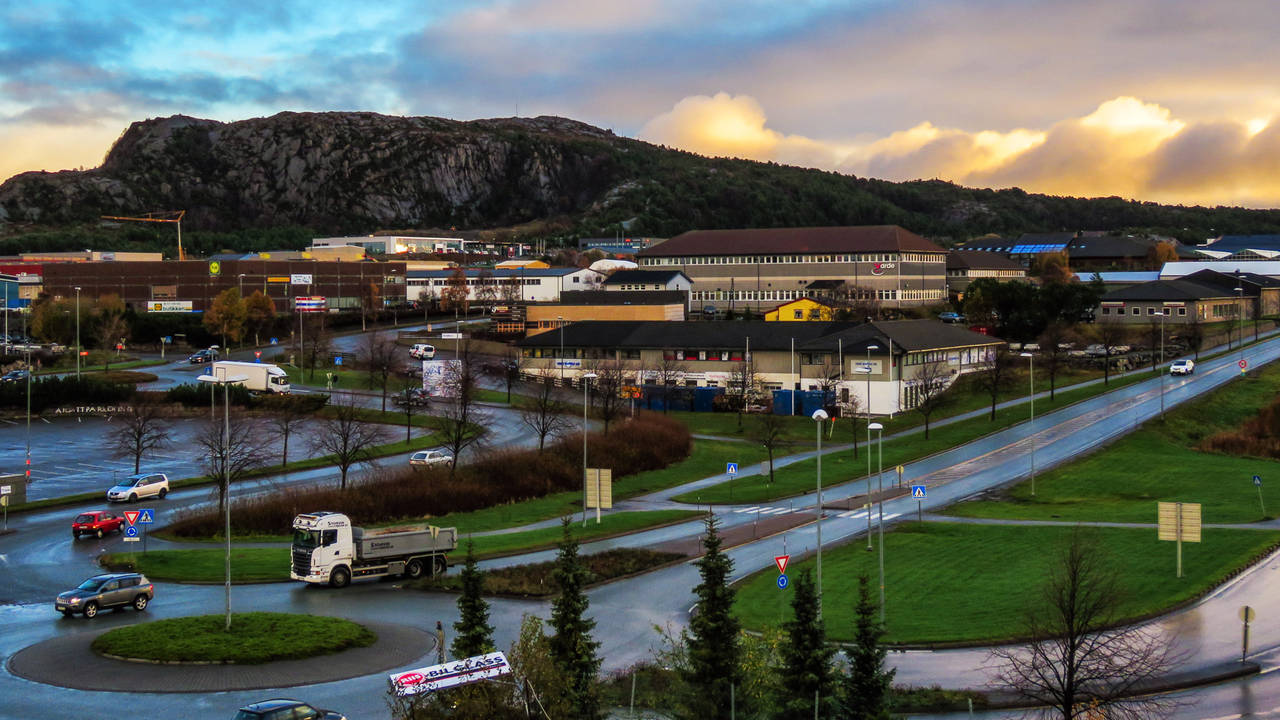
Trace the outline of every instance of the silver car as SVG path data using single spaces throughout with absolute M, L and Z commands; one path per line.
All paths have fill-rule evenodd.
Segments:
M 118 483 L 107 491 L 107 499 L 112 502 L 135 502 L 141 499 L 152 497 L 165 498 L 169 491 L 169 481 L 166 475 L 162 473 L 140 473 L 129 477 Z
M 145 610 L 154 596 L 154 585 L 144 576 L 138 573 L 113 573 L 95 576 L 86 580 L 75 589 L 59 594 L 55 601 L 55 610 L 68 617 L 78 612 L 83 614 L 86 618 L 93 618 L 103 609 L 128 606 L 140 611 Z

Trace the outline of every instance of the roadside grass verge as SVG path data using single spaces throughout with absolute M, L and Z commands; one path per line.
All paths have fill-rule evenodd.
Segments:
M 631 548 L 618 548 L 579 557 L 587 572 L 586 585 L 590 586 L 618 578 L 636 574 L 684 558 L 683 554 Z M 529 597 L 548 597 L 558 594 L 558 588 L 552 577 L 556 562 L 551 561 L 482 571 L 484 594 Z M 461 592 L 461 577 L 457 574 L 411 580 L 408 586 L 418 590 Z
M 158 620 L 114 629 L 96 638 L 91 646 L 95 652 L 129 658 L 166 662 L 200 662 L 256 664 L 279 660 L 300 659 L 335 653 L 350 648 L 371 646 L 377 639 L 377 635 L 362 625 L 341 618 L 281 613 L 250 612 L 232 615 L 231 630 L 225 631 L 224 615 L 207 615 Z
M 1041 602 L 1040 590 L 1055 555 L 1076 528 L 1049 526 L 1009 526 L 942 523 L 913 523 L 897 527 L 885 536 L 887 642 L 897 644 L 1004 642 L 1021 637 L 1026 609 Z M 1184 578 L 1175 578 L 1174 543 L 1157 541 L 1155 529 L 1100 528 L 1095 529 L 1118 573 L 1122 620 L 1129 621 L 1152 616 L 1198 598 L 1280 543 L 1280 532 L 1205 529 L 1202 543 L 1183 543 Z M 854 609 L 859 575 L 865 574 L 876 583 L 878 556 L 855 542 L 824 551 L 824 616 L 830 640 L 851 641 L 854 633 Z M 776 589 L 776 571 L 770 568 L 739 583 L 735 611 L 748 629 L 775 627 L 791 617 L 790 593 Z M 813 557 L 791 563 L 790 576 L 814 569 Z
M 932 423 L 928 440 L 921 432 L 884 440 L 883 463 L 888 481 L 896 484 L 895 466 L 953 448 L 1029 420 L 1028 408 L 1020 405 L 997 410 L 994 423 L 988 416 L 942 425 Z M 720 504 L 765 502 L 808 493 L 814 489 L 817 459 L 808 459 L 775 469 L 774 482 L 769 483 L 767 474 L 734 479 L 731 491 L 728 481 L 672 498 L 679 502 Z M 865 477 L 868 448 L 864 442 L 859 449 L 859 457 L 854 458 L 851 450 L 823 453 L 824 487 L 831 487 Z M 1112 382 L 1109 386 L 1097 385 L 1058 392 L 1053 401 L 1046 398 L 1037 400 L 1037 413 L 1046 414 L 1113 389 L 1151 378 L 1151 373 L 1141 372 Z M 897 433 L 920 424 L 918 413 L 909 413 L 894 419 L 878 421 L 885 425 L 885 434 Z M 829 442 L 846 444 L 848 440 L 847 423 L 842 423 L 845 431 L 837 430 Z M 879 459 L 877 454 L 873 459 L 878 471 Z
M 221 547 L 103 554 L 98 561 L 105 569 L 141 572 L 153 580 L 199 583 L 217 583 L 225 580 L 225 551 Z M 586 528 L 576 524 L 571 525 L 572 535 L 582 543 L 682 522 L 702 516 L 701 511 L 665 510 L 605 515 L 600 526 L 590 519 Z M 232 546 L 232 582 L 239 583 L 274 582 L 289 580 L 290 551 L 288 547 L 247 548 Z M 553 548 L 564 534 L 559 526 L 526 531 L 476 537 L 472 538 L 477 559 L 484 559 Z M 451 564 L 460 564 L 465 553 L 465 539 L 450 556 Z
M 1134 433 L 1085 458 L 1039 475 L 1034 497 L 1027 482 L 987 493 L 985 499 L 954 505 L 943 511 L 951 515 L 973 517 L 1065 520 L 1076 521 L 1155 522 L 1157 501 L 1201 503 L 1204 523 L 1246 523 L 1272 518 L 1280 507 L 1280 461 L 1271 458 L 1239 457 L 1197 450 L 1202 440 L 1220 431 L 1235 429 L 1272 402 L 1280 391 L 1280 366 L 1270 365 L 1255 375 L 1238 378 L 1207 394 L 1168 411 L 1164 420 L 1152 419 Z M 1264 515 L 1252 478 L 1255 474 L 1262 476 L 1261 496 L 1270 514 Z

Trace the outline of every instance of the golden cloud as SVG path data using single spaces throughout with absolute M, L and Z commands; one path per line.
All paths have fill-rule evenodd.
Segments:
M 1104 102 L 1086 116 L 1061 120 L 1047 129 L 969 130 L 938 127 L 928 122 L 878 138 L 827 140 L 785 134 L 768 127 L 765 111 L 753 97 L 720 93 L 713 96 L 688 96 L 644 126 L 640 138 L 712 156 L 730 156 L 808 166 L 892 180 L 940 178 L 971 186 L 1018 187 L 1034 192 L 1081 196 L 1117 196 L 1187 204 L 1237 204 L 1256 207 L 1280 205 L 1280 128 L 1266 117 L 1208 123 L 1180 121 L 1168 108 L 1125 95 Z

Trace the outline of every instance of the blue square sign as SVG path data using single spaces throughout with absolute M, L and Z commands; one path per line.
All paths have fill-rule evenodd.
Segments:
M 150 524 L 154 523 L 154 512 L 150 509 L 144 509 L 139 513 L 138 520 L 138 524 Z
M 731 462 L 727 464 L 726 473 L 732 475 L 737 474 L 738 470 L 738 464 Z
M 912 485 L 911 487 L 912 499 L 925 499 L 926 495 L 926 485 Z

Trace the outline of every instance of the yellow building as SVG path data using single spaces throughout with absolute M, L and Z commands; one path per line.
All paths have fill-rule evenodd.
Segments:
M 511 259 L 496 263 L 494 269 L 512 269 L 516 268 L 537 269 L 543 269 L 551 267 L 545 262 L 534 259 Z
M 765 321 L 834 321 L 836 314 L 840 307 L 819 298 L 803 297 L 784 303 L 765 313 Z
M 679 291 L 635 291 L 629 292 L 589 291 L 565 291 L 560 294 L 561 303 L 531 303 L 526 306 L 526 335 L 534 335 L 554 329 L 570 323 L 591 320 L 614 321 L 685 321 L 687 294 Z

